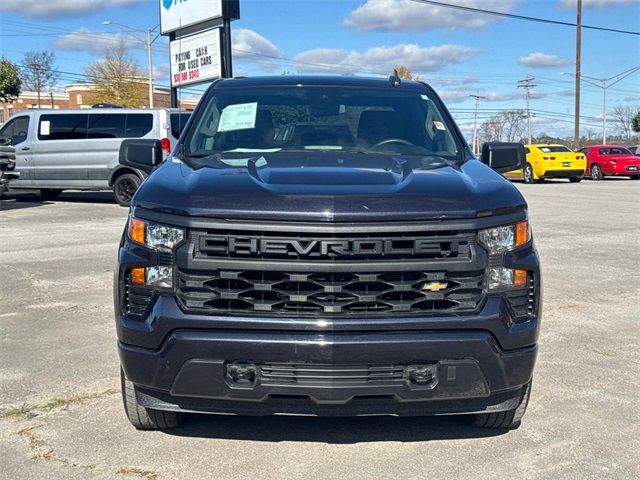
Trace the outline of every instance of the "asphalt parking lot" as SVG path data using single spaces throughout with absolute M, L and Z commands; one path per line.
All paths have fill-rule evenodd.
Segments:
M 0 479 L 259 479 L 343 479 L 424 478 L 627 479 L 640 477 L 640 348 L 640 182 L 618 179 L 574 184 L 559 181 L 536 185 L 518 185 L 530 204 L 530 217 L 543 264 L 545 288 L 541 345 L 530 406 L 521 428 L 514 431 L 485 431 L 469 427 L 462 417 L 412 418 L 374 417 L 339 419 L 300 417 L 272 417 L 192 416 L 184 426 L 172 432 L 136 432 L 126 419 L 120 401 L 111 287 L 116 248 L 128 212 L 116 205 L 109 193 L 67 193 L 54 202 L 43 202 L 26 195 L 2 200 L 0 216 Z

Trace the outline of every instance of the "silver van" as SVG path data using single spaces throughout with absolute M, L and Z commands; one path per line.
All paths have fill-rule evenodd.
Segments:
M 176 109 L 149 109 L 96 108 L 77 110 L 30 110 L 17 113 L 0 128 L 0 142 L 3 138 L 16 147 L 16 169 L 21 176 L 11 184 L 11 189 L 38 189 L 45 199 L 55 199 L 64 189 L 83 190 L 105 190 L 112 189 L 119 204 L 128 206 L 133 195 L 147 174 L 119 164 L 119 150 L 123 139 L 130 138 L 159 139 L 166 154 L 170 153 L 189 117 L 190 112 Z

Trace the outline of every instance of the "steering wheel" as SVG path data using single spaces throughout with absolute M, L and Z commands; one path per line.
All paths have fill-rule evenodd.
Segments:
M 372 146 L 374 148 L 392 143 L 398 143 L 410 146 L 414 146 L 414 144 L 404 139 L 398 138 L 391 138 L 382 141 Z

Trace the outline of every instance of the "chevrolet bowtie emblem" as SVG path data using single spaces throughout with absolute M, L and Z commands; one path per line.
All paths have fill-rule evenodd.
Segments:
M 435 281 L 427 283 L 426 283 L 422 286 L 421 290 L 423 291 L 427 291 L 436 292 L 446 289 L 448 284 Z

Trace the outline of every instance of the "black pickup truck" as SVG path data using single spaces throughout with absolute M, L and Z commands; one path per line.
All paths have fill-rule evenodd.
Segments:
M 135 195 L 120 246 L 115 283 L 115 309 L 124 406 L 130 422 L 138 429 L 169 428 L 178 425 L 184 413 L 359 415 L 407 415 L 470 414 L 475 426 L 513 429 L 519 425 L 530 396 L 541 312 L 541 272 L 528 221 L 526 202 L 516 188 L 499 174 L 524 165 L 524 147 L 516 144 L 485 144 L 481 160 L 475 157 L 437 94 L 427 84 L 411 81 L 329 76 L 281 76 L 219 80 L 211 85 L 192 116 L 171 156 L 163 163 L 159 144 L 144 140 L 126 140 L 121 148 L 121 162 L 136 168 L 155 168 Z

